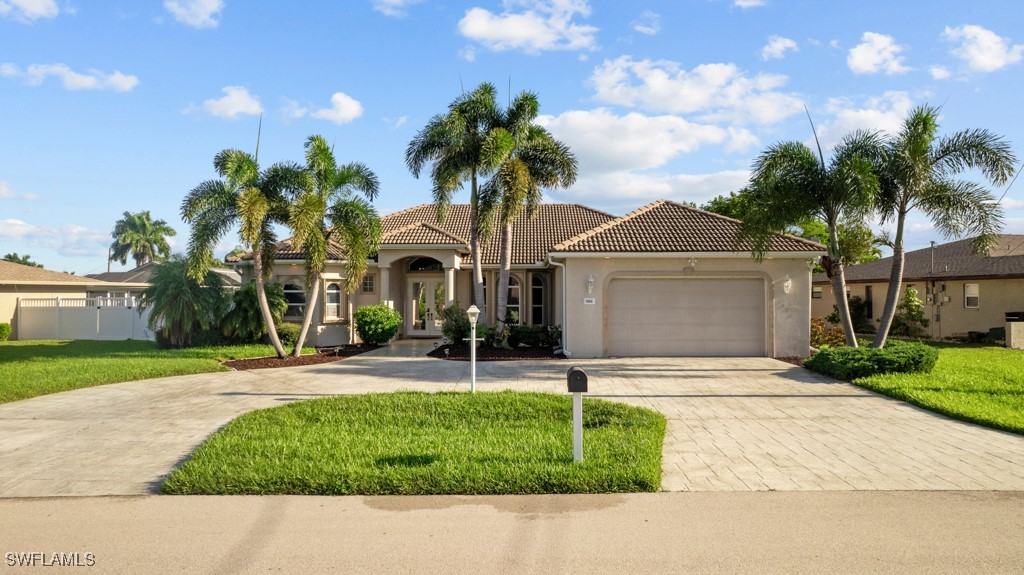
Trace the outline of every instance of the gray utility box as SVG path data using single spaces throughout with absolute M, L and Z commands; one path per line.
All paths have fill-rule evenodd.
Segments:
M 1006 323 L 1005 344 L 1007 348 L 1024 350 L 1024 312 L 1007 312 L 1005 316 Z
M 571 367 L 567 373 L 567 380 L 568 392 L 573 393 L 586 393 L 588 390 L 588 377 L 586 373 L 582 368 L 576 367 Z

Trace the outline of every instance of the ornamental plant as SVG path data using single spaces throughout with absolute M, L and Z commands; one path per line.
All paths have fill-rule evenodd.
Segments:
M 402 318 L 400 313 L 384 304 L 363 306 L 357 309 L 354 315 L 356 324 L 356 330 L 362 340 L 367 343 L 377 345 L 387 344 L 397 333 L 402 322 Z

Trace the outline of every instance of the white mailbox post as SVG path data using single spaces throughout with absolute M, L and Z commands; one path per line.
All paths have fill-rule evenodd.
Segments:
M 581 462 L 583 459 L 583 438 L 582 434 L 583 428 L 582 394 L 588 391 L 588 377 L 586 373 L 582 368 L 576 367 L 571 367 L 567 374 L 567 383 L 568 391 L 573 394 L 572 422 L 573 428 L 573 456 L 574 462 Z

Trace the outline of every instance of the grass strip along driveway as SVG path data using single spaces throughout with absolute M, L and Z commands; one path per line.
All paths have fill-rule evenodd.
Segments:
M 954 418 L 1008 431 L 1024 434 L 1024 351 L 986 345 L 932 344 L 941 349 L 938 360 L 932 373 L 883 374 L 854 380 L 853 383 L 869 389 Z
M 572 462 L 571 397 L 506 391 L 471 394 L 406 392 L 321 398 L 253 412 L 239 417 L 209 439 L 163 483 L 162 492 L 174 494 L 317 494 L 321 495 L 589 493 L 655 491 L 660 487 L 662 445 L 666 426 L 664 416 L 647 409 L 594 399 L 584 400 L 584 462 Z
M 273 355 L 273 348 L 266 345 L 248 345 L 178 349 L 159 349 L 152 342 L 142 341 L 21 341 L 0 343 L 0 404 L 47 394 L 104 384 L 152 378 L 229 370 L 219 362 L 229 360 Z

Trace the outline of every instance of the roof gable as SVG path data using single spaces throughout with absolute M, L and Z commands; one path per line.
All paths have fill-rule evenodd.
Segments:
M 43 283 L 88 284 L 104 283 L 91 278 L 73 275 L 6 261 L 0 260 L 0 282 L 22 283 L 20 282 Z
M 424 222 L 414 222 L 406 226 L 383 233 L 381 245 L 451 245 L 461 247 L 468 247 L 468 242 L 464 239 L 448 232 L 434 225 Z
M 551 251 L 560 252 L 655 253 L 670 253 L 749 252 L 753 246 L 749 241 L 738 241 L 741 223 L 737 220 L 667 200 L 659 200 L 637 210 L 584 232 L 554 246 Z M 772 238 L 768 252 L 795 252 L 824 251 L 824 246 L 808 240 L 789 235 L 777 234 Z

